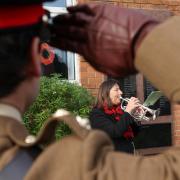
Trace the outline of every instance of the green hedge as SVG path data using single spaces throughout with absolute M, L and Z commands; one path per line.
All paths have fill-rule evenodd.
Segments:
M 30 107 L 29 111 L 25 114 L 23 119 L 25 124 L 25 125 L 30 132 L 32 134 L 36 135 L 40 129 L 41 127 L 51 114 L 55 112 L 57 109 L 62 108 L 72 112 L 73 113 L 82 117 L 87 117 L 91 109 L 94 99 L 92 95 L 84 88 L 76 83 L 72 83 L 66 80 L 61 79 L 58 75 L 55 74 L 51 77 L 46 77 L 44 75 L 41 79 L 40 86 L 40 93 L 33 105 Z M 72 132 L 70 130 L 66 125 L 62 125 L 57 129 L 56 133 L 56 137 L 59 138 Z

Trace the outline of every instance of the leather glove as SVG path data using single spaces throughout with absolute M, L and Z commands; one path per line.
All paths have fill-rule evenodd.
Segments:
M 134 59 L 136 50 L 143 39 L 158 23 L 155 19 L 140 13 L 136 10 L 122 8 L 115 6 L 107 4 L 83 4 L 67 8 L 69 13 L 56 16 L 53 20 L 53 26 L 51 29 L 53 35 L 50 44 L 54 46 L 65 50 L 69 50 L 80 54 L 97 70 L 107 74 L 114 77 L 122 77 L 130 74 L 137 73 L 134 64 Z

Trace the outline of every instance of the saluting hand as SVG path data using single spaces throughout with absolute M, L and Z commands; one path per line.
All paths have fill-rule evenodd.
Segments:
M 122 8 L 108 4 L 97 4 L 91 3 L 89 4 L 83 4 L 67 8 L 68 12 L 69 13 L 56 16 L 53 20 L 53 25 L 51 29 L 53 35 L 50 42 L 52 45 L 59 48 L 76 52 L 84 56 L 85 59 L 97 70 L 112 76 L 122 77 L 136 72 L 134 65 L 135 52 L 141 41 L 152 28 L 157 25 L 157 21 L 148 16 L 140 13 L 136 10 Z

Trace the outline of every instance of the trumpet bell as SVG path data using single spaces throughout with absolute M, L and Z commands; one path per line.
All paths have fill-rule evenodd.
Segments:
M 159 116 L 160 112 L 160 108 L 156 109 L 158 110 L 153 110 L 154 112 L 152 120 L 153 119 L 154 120 Z

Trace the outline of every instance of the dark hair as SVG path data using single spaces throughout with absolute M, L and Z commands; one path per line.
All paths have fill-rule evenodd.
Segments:
M 1 85 L 0 92 L 0 97 L 6 96 L 7 95 L 11 93 L 17 86 L 20 83 L 26 78 L 26 74 L 24 72 L 25 67 L 28 65 L 29 61 L 30 54 L 29 54 L 32 41 L 33 37 L 38 36 L 38 32 L 40 29 L 36 27 L 31 27 L 21 30 L 17 30 L 10 32 L 4 33 L 0 33 L 0 87 Z
M 116 84 L 118 84 L 120 87 L 119 82 L 120 81 L 113 79 L 109 79 L 105 81 L 100 85 L 97 97 L 97 99 L 95 107 L 102 108 L 103 108 L 104 104 L 105 102 L 109 108 L 113 106 L 109 96 L 110 91 L 112 87 Z

